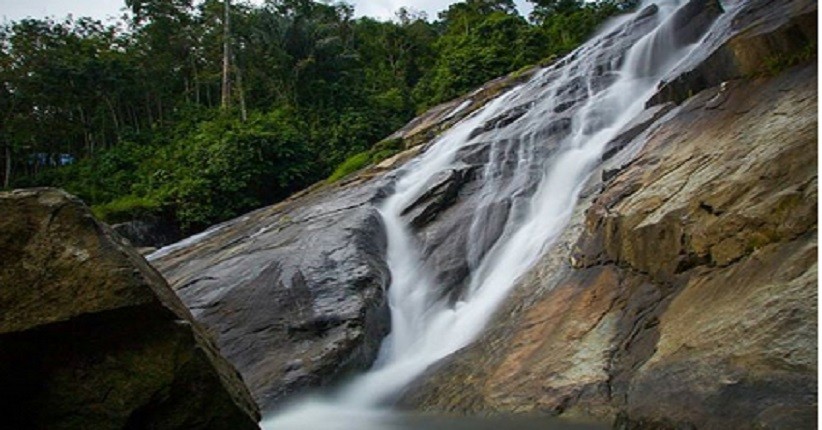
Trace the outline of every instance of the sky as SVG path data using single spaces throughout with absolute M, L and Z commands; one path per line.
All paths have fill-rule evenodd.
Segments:
M 125 5 L 124 0 L 0 0 L 0 21 L 7 20 L 17 20 L 27 17 L 41 18 L 51 16 L 62 18 L 69 14 L 76 16 L 89 16 L 99 19 L 103 19 L 109 16 L 120 16 Z M 354 4 L 357 16 L 368 16 L 386 19 L 393 17 L 394 12 L 401 7 L 408 6 L 414 9 L 426 12 L 430 18 L 436 18 L 438 12 L 447 8 L 448 4 L 456 2 L 452 0 L 348 0 L 348 2 Z M 528 9 L 525 0 L 515 0 L 522 14 L 527 14 Z M 252 0 L 252 3 L 261 3 L 263 0 Z

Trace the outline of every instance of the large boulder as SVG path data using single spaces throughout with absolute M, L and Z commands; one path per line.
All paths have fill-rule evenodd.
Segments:
M 391 277 L 383 258 L 386 242 L 380 217 L 373 202 L 382 196 L 383 179 L 360 184 L 353 183 L 324 187 L 274 206 L 262 209 L 215 227 L 201 234 L 150 255 L 149 259 L 163 274 L 193 314 L 214 335 L 221 350 L 243 375 L 255 399 L 265 411 L 273 408 L 285 397 L 329 382 L 352 370 L 367 368 L 375 358 L 381 341 L 389 329 L 389 314 L 384 293 Z
M 236 370 L 223 357 L 160 275 L 121 238 L 95 219 L 83 202 L 55 188 L 0 192 L 0 382 L 4 400 L 0 403 L 5 428 L 27 429 L 256 429 L 259 413 Z

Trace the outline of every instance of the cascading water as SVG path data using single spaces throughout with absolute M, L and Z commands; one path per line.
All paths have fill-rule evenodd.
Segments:
M 388 238 L 387 262 L 393 276 L 388 295 L 392 328 L 372 369 L 327 397 L 306 400 L 263 422 L 264 428 L 274 430 L 349 429 L 390 428 L 388 406 L 402 390 L 431 365 L 475 340 L 516 282 L 531 267 L 566 226 L 581 189 L 596 166 L 607 143 L 641 111 L 662 77 L 694 48 L 694 44 L 677 45 L 671 18 L 681 2 L 677 0 L 666 0 L 614 22 L 599 36 L 553 66 L 543 70 L 529 81 L 500 96 L 441 136 L 424 154 L 401 171 L 393 193 L 380 208 Z M 487 164 L 479 171 L 482 186 L 473 198 L 477 200 L 470 227 L 470 242 L 465 252 L 471 273 L 458 297 L 444 298 L 424 259 L 418 241 L 402 214 L 426 189 L 436 175 L 460 164 L 459 150 L 482 143 L 490 145 Z M 471 244 L 488 242 L 484 236 L 488 208 L 504 200 L 510 207 L 504 227 L 487 248 Z M 516 109 L 527 111 L 516 119 L 498 127 L 482 127 Z

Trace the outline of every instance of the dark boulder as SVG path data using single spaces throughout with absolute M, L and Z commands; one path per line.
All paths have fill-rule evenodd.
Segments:
M 135 220 L 117 224 L 111 226 L 114 231 L 127 240 L 134 246 L 138 248 L 159 248 L 178 241 L 183 238 L 180 230 L 177 226 L 157 218 L 158 219 L 147 219 Z
M 183 301 L 215 337 L 221 350 L 243 375 L 254 397 L 264 410 L 274 408 L 284 397 L 335 381 L 347 372 L 368 367 L 374 360 L 383 337 L 388 333 L 390 320 L 384 293 L 391 277 L 383 257 L 387 243 L 374 200 L 385 194 L 380 190 L 388 184 L 380 179 L 363 183 L 353 180 L 341 186 L 327 186 L 278 205 L 262 209 L 228 222 L 149 256 L 150 261 L 164 274 Z
M 0 193 L 0 379 L 4 395 L 0 407 L 6 429 L 255 429 L 260 415 L 237 371 L 225 360 L 160 275 L 121 238 L 93 218 L 89 210 L 77 199 L 53 188 Z

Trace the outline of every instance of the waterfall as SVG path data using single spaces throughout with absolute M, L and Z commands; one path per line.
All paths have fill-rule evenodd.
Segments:
M 695 47 L 695 43 L 677 46 L 671 20 L 682 1 L 664 0 L 640 7 L 637 12 L 612 22 L 598 36 L 556 64 L 540 71 L 528 81 L 501 95 L 442 135 L 423 154 L 400 171 L 394 192 L 380 207 L 388 239 L 387 261 L 393 278 L 388 294 L 392 328 L 372 369 L 326 397 L 305 400 L 264 421 L 263 428 L 288 430 L 389 428 L 390 404 L 401 391 L 432 364 L 475 341 L 520 277 L 526 273 L 560 234 L 568 222 L 581 189 L 600 162 L 605 145 L 639 114 L 663 77 Z M 472 271 L 459 297 L 444 298 L 425 263 L 418 241 L 402 214 L 423 193 L 437 174 L 460 165 L 459 150 L 481 144 L 490 145 L 488 161 L 479 171 L 481 188 L 473 197 L 476 202 L 469 233 L 475 238 L 465 251 Z M 503 200 L 510 205 L 505 225 L 490 247 L 481 247 L 488 207 Z M 516 110 L 521 116 L 500 126 L 486 127 Z

